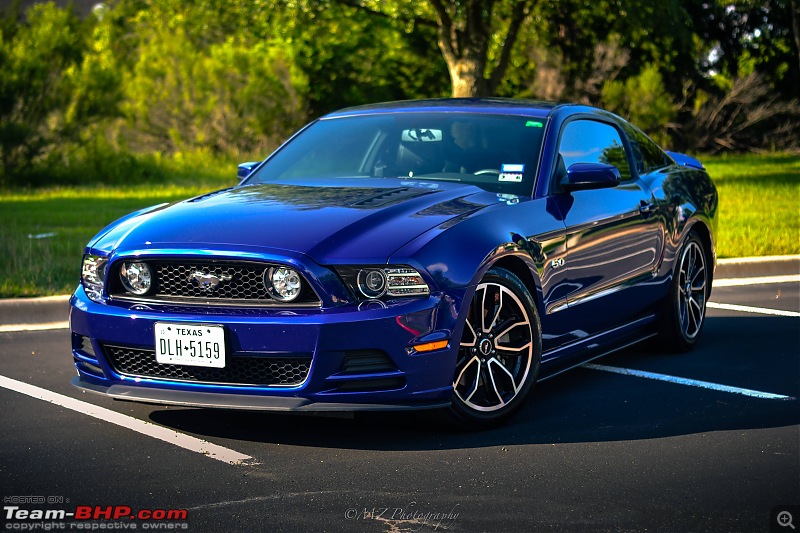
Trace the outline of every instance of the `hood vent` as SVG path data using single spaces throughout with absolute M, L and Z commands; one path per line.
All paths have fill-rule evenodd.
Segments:
M 234 187 L 230 187 L 224 189 L 211 192 L 188 200 L 189 203 L 194 203 L 202 201 L 217 195 L 231 190 Z
M 388 189 L 381 193 L 358 201 L 349 205 L 352 207 L 359 207 L 376 208 L 418 197 L 431 193 L 433 191 L 405 188 Z

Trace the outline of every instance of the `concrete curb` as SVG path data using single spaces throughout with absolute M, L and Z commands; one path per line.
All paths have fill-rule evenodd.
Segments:
M 37 298 L 0 299 L 0 325 L 23 324 L 42 324 L 67 321 L 69 310 L 68 305 L 69 295 L 60 295 Z M 785 275 L 800 274 L 800 255 L 791 255 L 787 256 L 778 256 L 722 259 L 718 260 L 716 279 L 731 278 L 740 278 Z
M 772 256 L 737 258 L 719 259 L 715 275 L 716 279 L 729 278 L 739 278 L 784 275 L 800 274 L 800 255 L 786 255 L 784 256 Z
M 69 295 L 60 295 L 37 298 L 26 298 L 4 299 L 0 300 L 0 325 L 21 324 L 35 324 L 59 322 L 68 320 L 69 312 Z

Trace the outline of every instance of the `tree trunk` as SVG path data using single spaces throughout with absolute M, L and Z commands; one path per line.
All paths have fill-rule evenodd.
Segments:
M 451 80 L 453 97 L 478 97 L 489 96 L 487 89 L 487 84 L 484 78 L 484 72 L 486 67 L 485 62 L 479 59 L 465 58 L 459 58 L 452 63 L 448 62 L 448 68 Z
M 452 97 L 484 97 L 493 95 L 502 81 L 510 62 L 511 54 L 523 21 L 540 0 L 504 0 L 505 8 L 509 9 L 505 34 L 498 56 L 492 60 L 491 76 L 487 72 L 489 65 L 488 54 L 493 35 L 499 37 L 496 26 L 498 17 L 496 9 L 498 0 L 427 0 L 436 14 L 436 21 L 412 17 L 399 17 L 406 23 L 435 25 L 438 33 L 438 46 L 447 65 L 451 81 Z M 338 0 L 344 4 L 386 18 L 395 19 L 395 15 L 387 13 L 356 0 Z
M 446 2 L 442 0 L 429 0 L 437 15 L 438 45 L 447 64 L 451 80 L 453 97 L 480 97 L 493 95 L 504 75 L 509 63 L 511 51 L 516 41 L 519 29 L 530 5 L 537 0 L 518 0 L 513 5 L 508 26 L 500 53 L 490 77 L 487 78 L 487 57 L 492 34 L 493 12 L 495 0 L 472 0 L 468 2 Z

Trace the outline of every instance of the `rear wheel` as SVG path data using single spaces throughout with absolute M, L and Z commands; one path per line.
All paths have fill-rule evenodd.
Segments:
M 541 329 L 538 315 L 530 295 L 520 280 L 512 273 L 502 268 L 492 268 L 477 287 L 469 308 L 459 349 L 454 378 L 454 394 L 449 414 L 459 425 L 469 427 L 486 427 L 502 422 L 518 409 L 538 376 L 541 358 Z
M 679 253 L 671 291 L 667 301 L 662 324 L 662 339 L 673 349 L 679 351 L 688 351 L 694 346 L 705 322 L 706 303 L 710 292 L 710 275 L 705 247 L 696 233 L 690 232 Z

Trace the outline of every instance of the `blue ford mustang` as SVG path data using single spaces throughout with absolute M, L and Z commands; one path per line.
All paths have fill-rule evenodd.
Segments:
M 264 161 L 240 165 L 240 185 L 173 204 L 150 207 L 114 222 L 90 241 L 83 258 L 81 282 L 71 299 L 72 346 L 78 387 L 120 399 L 163 404 L 273 410 L 379 410 L 439 408 L 457 423 L 474 427 L 496 424 L 518 409 L 536 381 L 655 335 L 676 351 L 692 348 L 702 328 L 715 265 L 714 234 L 717 193 L 702 165 L 692 157 L 664 151 L 639 130 L 617 116 L 593 107 L 502 99 L 451 99 L 369 105 L 336 112 L 310 123 Z

